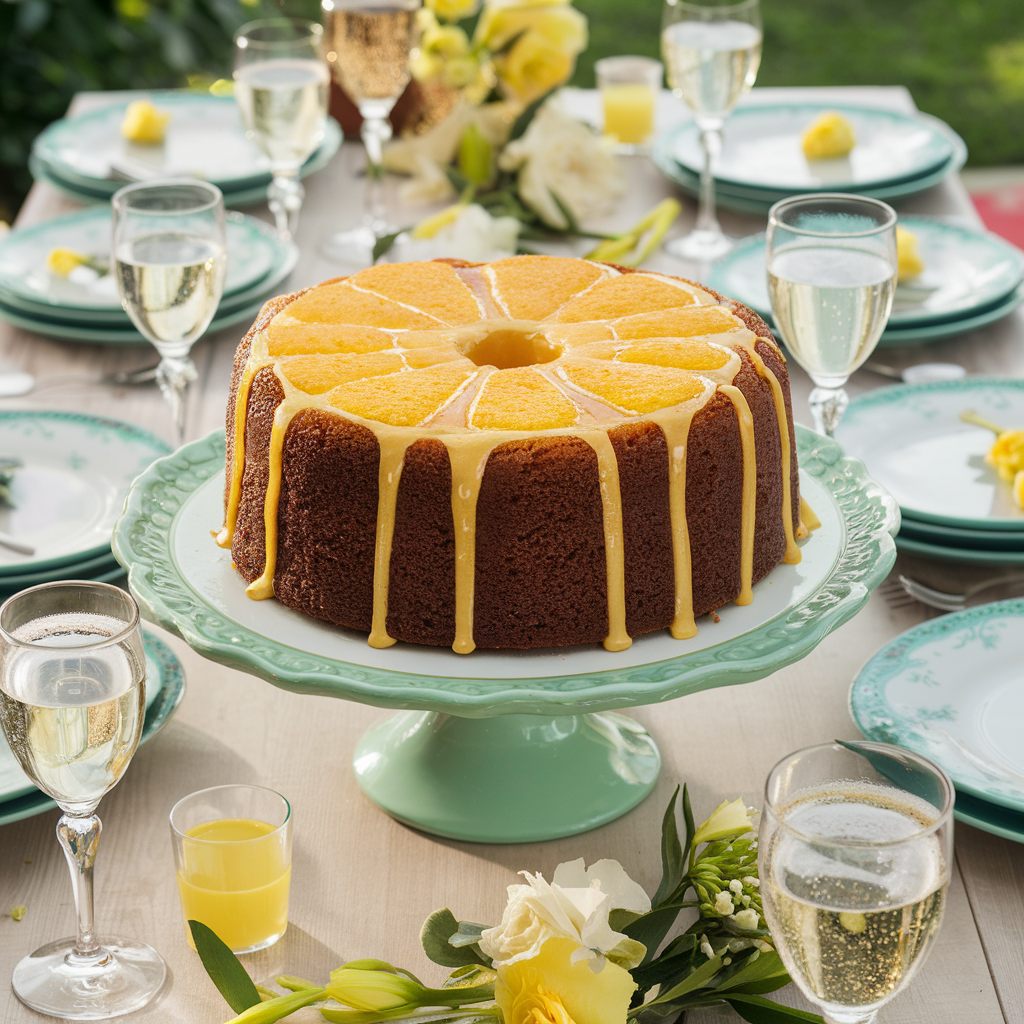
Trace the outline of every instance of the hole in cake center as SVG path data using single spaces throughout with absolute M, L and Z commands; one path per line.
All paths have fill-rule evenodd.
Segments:
M 506 327 L 491 330 L 479 337 L 468 339 L 460 346 L 467 357 L 479 367 L 493 366 L 499 369 L 509 369 L 547 363 L 552 361 L 562 354 L 562 347 L 552 342 L 541 333 L 534 331 Z

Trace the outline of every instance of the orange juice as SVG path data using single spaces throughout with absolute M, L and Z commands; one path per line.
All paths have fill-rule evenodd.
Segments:
M 617 138 L 620 143 L 631 144 L 641 144 L 652 134 L 654 125 L 655 93 L 646 83 L 629 83 L 611 83 L 603 85 L 600 90 L 604 108 L 604 132 Z
M 269 945 L 286 930 L 290 879 L 290 853 L 286 830 L 258 820 L 231 818 L 204 822 L 188 830 L 183 840 L 178 882 L 189 943 L 194 944 L 186 922 L 191 918 L 207 925 L 235 952 L 248 951 Z

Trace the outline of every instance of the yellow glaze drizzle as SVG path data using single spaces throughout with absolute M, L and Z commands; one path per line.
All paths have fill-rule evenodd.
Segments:
M 489 455 L 502 443 L 538 437 L 536 431 L 474 430 L 462 425 L 491 370 L 486 367 L 420 425 L 396 428 L 331 406 L 327 394 L 313 395 L 300 391 L 277 369 L 278 361 L 267 355 L 267 338 L 260 332 L 254 339 L 236 398 L 234 454 L 223 527 L 216 538 L 219 545 L 229 548 L 236 527 L 245 457 L 245 429 L 251 381 L 262 366 L 273 366 L 286 396 L 275 412 L 269 452 L 268 483 L 264 498 L 265 570 L 245 591 L 251 599 L 273 597 L 284 437 L 295 414 L 308 407 L 339 415 L 372 431 L 380 445 L 379 486 L 375 542 L 371 647 L 389 647 L 395 642 L 386 629 L 391 552 L 400 479 L 408 446 L 420 438 L 434 437 L 448 450 L 452 481 L 451 502 L 455 535 L 455 637 L 453 651 L 469 654 L 475 647 L 473 632 L 477 502 Z M 679 639 L 695 636 L 689 533 L 686 514 L 686 471 L 688 438 L 694 415 L 719 391 L 733 403 L 740 430 L 743 456 L 740 587 L 736 605 L 751 603 L 757 483 L 753 419 L 743 393 L 732 383 L 742 363 L 736 351 L 742 349 L 772 391 L 782 450 L 783 487 L 782 510 L 787 546 L 785 562 L 800 561 L 793 530 L 789 425 L 780 382 L 754 349 L 758 338 L 744 328 L 727 335 L 712 335 L 714 343 L 727 339 L 733 354 L 720 371 L 689 371 L 706 385 L 703 394 L 682 404 L 639 415 L 619 411 L 551 372 L 543 374 L 581 408 L 579 426 L 543 431 L 541 435 L 582 438 L 595 452 L 598 462 L 607 568 L 608 634 L 603 644 L 610 651 L 626 650 L 633 642 L 626 629 L 623 513 L 617 459 L 604 419 L 622 422 L 634 419 L 654 423 L 662 430 L 668 449 L 669 496 L 674 565 L 675 605 L 671 634 Z M 801 498 L 801 537 L 820 523 Z M 475 280 L 473 290 L 479 297 L 483 284 Z
M 782 515 L 786 541 L 786 551 L 782 561 L 786 564 L 799 564 L 802 556 L 794 535 L 792 508 L 791 461 L 791 454 L 788 418 L 781 386 L 776 375 L 755 350 L 751 353 L 754 359 L 754 364 L 760 376 L 768 381 L 771 388 L 780 434 L 783 488 Z
M 746 399 L 738 388 L 730 384 L 720 386 L 719 390 L 731 400 L 736 410 L 741 436 L 744 468 L 743 473 L 741 531 L 741 592 L 734 602 L 738 605 L 746 605 L 752 602 L 753 549 L 756 506 L 756 460 L 752 417 Z
M 409 441 L 394 434 L 378 434 L 380 457 L 378 485 L 378 510 L 376 526 L 372 624 L 368 642 L 371 647 L 386 648 L 397 642 L 387 634 L 386 625 L 388 598 L 390 561 L 400 478 Z

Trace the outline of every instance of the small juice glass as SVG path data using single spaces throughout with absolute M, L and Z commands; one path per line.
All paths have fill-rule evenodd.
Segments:
M 604 120 L 604 133 L 617 139 L 617 151 L 625 153 L 645 152 L 645 145 L 654 131 L 657 98 L 662 86 L 663 66 L 660 61 L 642 56 L 623 55 L 601 59 L 595 62 L 595 74 L 602 101 Z
M 246 785 L 227 785 L 201 790 L 180 800 L 171 811 L 170 820 L 178 885 L 189 944 L 194 946 L 188 920 L 197 920 L 211 928 L 235 953 L 248 953 L 269 947 L 286 932 L 291 864 L 291 806 L 285 798 L 271 789 Z

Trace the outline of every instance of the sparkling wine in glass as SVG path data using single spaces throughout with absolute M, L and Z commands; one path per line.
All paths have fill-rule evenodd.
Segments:
M 731 249 L 733 242 L 723 233 L 716 216 L 712 163 L 721 150 L 721 130 L 738 99 L 752 87 L 760 64 L 762 40 L 759 0 L 746 0 L 740 3 L 717 4 L 710 0 L 704 3 L 665 0 L 661 44 L 668 82 L 674 92 L 693 111 L 700 134 L 704 157 L 701 178 L 698 214 L 694 230 L 688 235 L 670 242 L 666 247 L 673 255 L 690 260 L 709 261 L 721 257 Z
M 870 357 L 887 323 L 895 291 L 898 266 L 895 234 L 896 214 L 885 202 L 847 194 L 820 194 L 782 200 L 770 210 L 766 247 L 767 277 L 773 315 L 784 344 L 816 385 L 809 400 L 817 431 L 832 436 L 849 401 L 844 386 L 850 374 Z
M 187 384 L 197 377 L 189 353 L 192 345 L 206 330 L 214 316 L 223 291 L 226 266 L 226 251 L 223 200 L 220 190 L 208 183 L 184 178 L 132 184 L 116 192 L 111 201 L 114 215 L 112 261 L 123 308 L 139 331 L 156 347 L 161 357 L 156 379 L 172 407 L 177 445 L 183 444 L 185 434 L 184 403 Z
M 773 769 L 768 779 L 759 840 L 759 870 L 765 916 L 782 960 L 801 991 L 821 1009 L 830 1024 L 871 1024 L 880 1008 L 902 989 L 927 957 L 942 920 L 952 861 L 953 786 L 939 767 L 913 753 L 884 743 L 819 745 L 788 756 Z
M 320 55 L 323 27 L 312 22 L 287 18 L 274 18 L 247 23 L 235 33 L 234 93 L 248 137 L 253 139 L 269 160 L 273 178 L 268 194 L 269 206 L 281 236 L 289 240 L 295 232 L 305 191 L 298 178 L 301 166 L 323 140 L 330 75 Z
M 324 47 L 336 81 L 357 106 L 363 119 L 361 136 L 368 157 L 362 225 L 333 235 L 323 243 L 322 252 L 329 258 L 356 265 L 367 265 L 373 262 L 372 252 L 377 239 L 399 230 L 388 221 L 382 193 L 383 165 L 383 146 L 393 133 L 387 118 L 410 79 L 410 58 L 419 40 L 417 13 L 422 0 L 322 0 L 325 34 Z
M 145 715 L 145 660 L 137 606 L 131 596 L 116 587 L 96 582 L 58 582 L 30 588 L 7 600 L 0 609 L 0 721 L 11 749 L 29 778 L 64 811 L 56 830 L 70 868 L 78 914 L 78 936 L 51 942 L 20 961 L 13 970 L 12 985 L 21 1002 L 42 1013 L 70 1020 L 99 1020 L 135 1011 L 150 1003 L 164 984 L 167 966 L 148 944 L 122 937 L 98 937 L 93 930 L 93 866 L 102 827 L 95 810 L 103 795 L 119 781 L 137 748 Z

